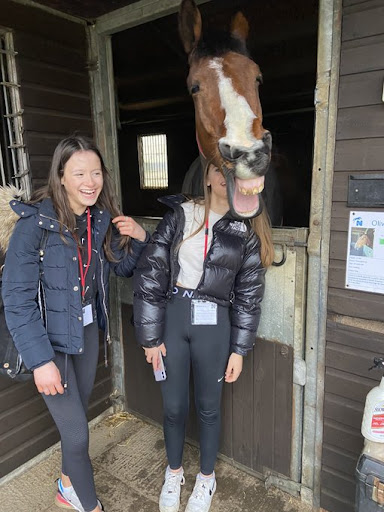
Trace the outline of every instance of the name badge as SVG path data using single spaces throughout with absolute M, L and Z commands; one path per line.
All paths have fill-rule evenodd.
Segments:
M 91 301 L 88 303 L 84 304 L 82 309 L 83 315 L 83 325 L 84 327 L 94 322 L 93 306 Z
M 193 299 L 191 302 L 191 325 L 217 325 L 217 304 L 209 301 Z

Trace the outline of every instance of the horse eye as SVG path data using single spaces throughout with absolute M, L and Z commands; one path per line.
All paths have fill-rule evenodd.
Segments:
M 200 89 L 200 86 L 197 84 L 195 84 L 191 87 L 190 91 L 192 95 L 198 93 Z
M 258 83 L 259 84 L 263 84 L 263 79 L 262 75 L 259 75 L 256 79 L 256 80 Z

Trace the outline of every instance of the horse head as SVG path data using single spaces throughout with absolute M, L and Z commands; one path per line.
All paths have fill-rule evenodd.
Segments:
M 258 90 L 262 77 L 259 67 L 248 55 L 246 44 L 249 29 L 248 22 L 241 12 L 232 19 L 230 34 L 221 34 L 203 35 L 200 11 L 193 0 L 183 0 L 179 12 L 179 33 L 189 60 L 189 72 L 187 84 L 194 101 L 196 125 L 196 136 L 200 153 L 206 161 L 212 163 L 221 170 L 226 179 L 228 199 L 232 215 L 242 219 L 256 216 L 262 211 L 259 195 L 264 187 L 264 178 L 269 166 L 272 142 L 271 134 L 262 127 L 262 111 Z

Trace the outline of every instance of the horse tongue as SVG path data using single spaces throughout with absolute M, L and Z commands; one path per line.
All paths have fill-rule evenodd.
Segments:
M 256 189 L 261 191 L 264 185 L 264 177 L 260 177 L 254 179 L 244 180 L 235 177 L 235 190 L 233 198 L 233 206 L 237 213 L 242 214 L 250 213 L 255 212 L 259 209 L 259 197 L 258 193 L 252 194 L 252 192 Z M 240 191 L 241 188 L 244 193 L 245 190 L 248 191 L 248 195 L 241 192 Z

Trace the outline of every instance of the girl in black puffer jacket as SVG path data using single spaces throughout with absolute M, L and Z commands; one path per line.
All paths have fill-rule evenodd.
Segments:
M 260 237 L 255 233 L 250 220 L 240 221 L 230 217 L 225 178 L 217 168 L 210 166 L 205 181 L 205 201 L 189 201 L 183 196 L 172 196 L 162 200 L 174 210 L 165 215 L 141 257 L 134 275 L 134 315 L 137 338 L 145 350 L 147 361 L 152 364 L 155 371 L 160 369 L 162 355 L 165 359 L 166 379 L 161 383 L 164 409 L 164 431 L 168 463 L 159 502 L 160 512 L 178 512 L 180 502 L 180 487 L 184 482 L 182 462 L 185 428 L 189 407 L 189 377 L 192 364 L 196 404 L 200 426 L 201 471 L 197 476 L 195 486 L 185 512 L 208 512 L 216 486 L 214 470 L 220 435 L 220 404 L 223 381 L 230 383 L 236 381 L 242 370 L 243 357 L 253 347 L 260 316 L 260 305 L 264 292 L 265 269 L 273 260 L 273 248 L 269 228 L 264 228 L 264 246 L 262 252 Z

